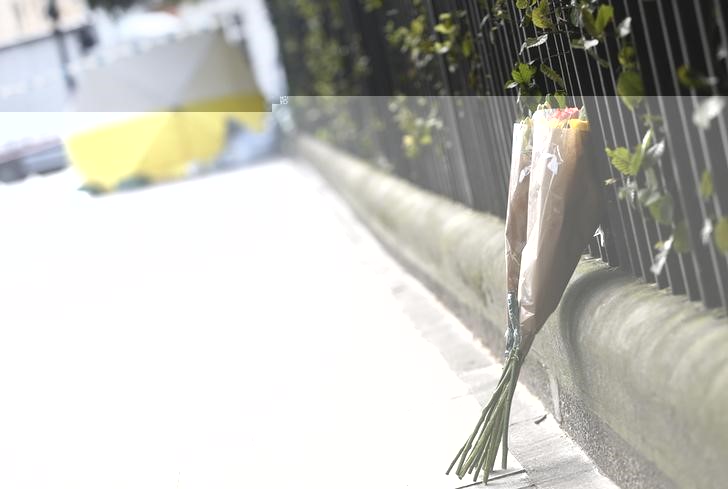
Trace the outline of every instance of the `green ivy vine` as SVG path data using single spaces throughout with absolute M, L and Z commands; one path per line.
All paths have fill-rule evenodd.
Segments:
M 539 59 L 537 48 L 559 35 L 574 49 L 582 50 L 601 67 L 613 71 L 616 79 L 616 93 L 624 107 L 635 114 L 642 123 L 641 142 L 632 147 L 621 146 L 605 148 L 606 156 L 620 177 L 607 180 L 607 185 L 618 185 L 617 195 L 652 220 L 670 237 L 655 245 L 657 249 L 653 271 L 658 275 L 669 252 L 687 253 L 691 248 L 688 223 L 660 176 L 660 161 L 666 154 L 665 132 L 662 122 L 650 112 L 636 48 L 632 38 L 632 18 L 617 19 L 613 6 L 603 0 L 478 0 L 485 14 L 478 27 L 494 43 L 498 31 L 513 22 L 535 34 L 524 41 L 511 67 L 505 89 L 515 92 L 523 115 L 527 116 L 539 105 L 547 101 L 551 106 L 566 107 L 569 91 L 566 81 L 549 59 Z M 413 68 L 406 75 L 416 79 L 433 60 L 441 59 L 451 73 L 469 65 L 468 81 L 473 89 L 478 86 L 478 70 L 482 65 L 468 24 L 469 19 L 464 10 L 445 11 L 432 20 L 423 4 L 423 0 L 412 0 L 415 16 L 399 26 L 392 15 L 385 25 L 385 33 L 390 46 L 402 53 Z M 314 75 L 316 92 L 322 95 L 341 93 L 355 94 L 354 87 L 341 88 L 342 78 L 338 75 L 345 70 L 347 57 L 353 56 L 328 36 L 319 19 L 328 17 L 334 25 L 338 1 L 293 0 L 293 5 L 307 21 L 307 31 L 302 48 L 317 55 L 305 56 L 308 72 Z M 390 104 L 394 120 L 402 133 L 402 147 L 407 157 L 416 158 L 424 147 L 432 144 L 434 134 L 443 128 L 435 107 L 424 99 L 410 108 L 395 96 Z M 728 93 L 728 73 L 703 73 L 691 66 L 683 65 L 677 69 L 676 77 L 684 90 L 704 96 L 693 115 L 693 121 L 700 130 L 707 130 L 726 105 L 724 94 Z M 701 239 L 704 244 L 713 243 L 718 250 L 728 254 L 728 216 L 711 215 L 702 225 Z M 712 174 L 707 170 L 701 175 L 700 194 L 708 210 L 714 195 Z M 358 0 L 364 11 L 370 13 L 380 11 L 388 17 L 384 0 Z M 610 62 L 599 54 L 603 46 L 614 42 L 619 50 Z M 728 53 L 716 51 L 714 66 L 727 67 Z M 368 67 L 365 57 L 354 57 L 356 69 L 364 76 Z M 284 49 L 302 49 L 286 42 Z M 547 93 L 541 92 L 544 86 L 554 87 Z M 354 45 L 349 51 L 357 51 L 356 39 L 352 38 Z

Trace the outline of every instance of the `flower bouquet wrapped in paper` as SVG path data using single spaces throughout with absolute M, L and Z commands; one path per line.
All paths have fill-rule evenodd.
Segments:
M 511 404 L 521 365 L 536 335 L 557 306 L 583 252 L 598 226 L 601 215 L 599 183 L 593 165 L 594 158 L 589 143 L 589 125 L 583 112 L 575 109 L 539 109 L 528 123 L 515 125 L 505 234 L 506 242 L 507 305 L 506 360 L 501 378 L 491 399 L 484 409 L 475 429 L 458 453 L 447 472 L 455 468 L 460 479 L 470 472 L 476 481 L 482 471 L 486 483 L 494 465 L 498 450 L 502 444 L 503 468 L 507 466 L 508 432 Z

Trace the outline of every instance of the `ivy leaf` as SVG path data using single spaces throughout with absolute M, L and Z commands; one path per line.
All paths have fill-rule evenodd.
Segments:
M 572 25 L 577 28 L 581 27 L 581 14 L 580 9 L 575 8 L 571 8 L 570 11 L 569 16 L 569 20 Z
M 560 108 L 565 108 L 567 107 L 566 100 L 566 93 L 563 91 L 559 91 L 555 92 L 554 97 L 556 99 L 557 103 Z
M 703 90 L 715 85 L 718 81 L 713 77 L 708 77 L 698 72 L 692 68 L 686 65 L 681 65 L 677 70 L 678 80 L 682 85 L 690 89 Z
M 513 79 L 521 84 L 525 85 L 529 85 L 533 78 L 537 70 L 534 66 L 526 63 L 518 63 L 517 67 L 512 71 L 512 75 Z
M 516 7 L 521 10 L 525 9 L 529 6 L 530 2 L 530 0 L 516 0 Z
M 588 6 L 583 5 L 580 10 L 581 14 L 581 23 L 585 31 L 591 36 L 595 38 L 600 36 L 601 33 L 598 30 L 596 26 L 596 22 L 592 13 Z
M 700 188 L 700 192 L 701 196 L 705 199 L 709 199 L 713 195 L 714 189 L 712 175 L 708 170 L 705 170 L 702 175 Z
M 713 232 L 714 240 L 717 247 L 720 251 L 724 253 L 728 253 L 728 217 L 724 216 L 718 220 Z
M 634 47 L 629 44 L 625 44 L 619 52 L 618 55 L 618 60 L 621 66 L 626 69 L 633 69 L 636 65 L 635 58 L 636 60 L 636 51 Z
M 641 144 L 642 149 L 645 153 L 650 146 L 652 142 L 652 140 L 654 136 L 654 131 L 651 129 L 647 131 L 643 137 Z
M 703 130 L 707 130 L 710 126 L 712 120 L 721 114 L 726 104 L 726 97 L 715 95 L 702 100 L 694 112 L 692 119 L 694 124 Z
M 534 25 L 535 26 L 542 29 L 550 29 L 554 26 L 550 18 L 550 12 L 548 0 L 540 0 L 535 8 L 533 9 L 531 18 Z
M 613 166 L 624 175 L 631 176 L 636 176 L 641 170 L 645 160 L 645 156 L 649 150 L 653 135 L 653 131 L 649 130 L 645 135 L 641 144 L 637 145 L 633 153 L 624 147 L 618 147 L 614 149 L 606 148 L 605 150 Z M 648 178 L 649 189 L 642 190 L 653 190 L 651 189 L 658 186 L 655 184 L 649 184 L 649 177 L 653 175 L 649 173 Z M 645 202 L 644 198 L 640 199 L 645 205 L 649 205 L 649 202 Z
M 528 37 L 521 47 L 519 54 L 522 54 L 524 50 L 539 46 L 547 42 L 549 36 L 548 34 L 544 34 L 535 38 L 531 37 Z
M 621 173 L 625 175 L 632 176 L 637 175 L 632 171 L 631 160 L 631 152 L 625 147 L 618 147 L 613 149 L 607 148 L 605 150 L 613 166 Z
M 632 153 L 630 160 L 630 170 L 632 171 L 632 175 L 637 175 L 641 169 L 643 165 L 644 159 L 644 155 L 645 153 L 641 146 L 637 146 L 634 153 Z
M 613 6 L 604 4 L 599 6 L 595 23 L 595 27 L 599 35 L 601 35 L 612 20 L 614 15 L 614 10 Z
M 561 89 L 566 89 L 565 84 L 562 76 L 551 67 L 543 63 L 540 66 L 541 72 L 548 78 L 556 83 Z
M 631 24 L 632 20 L 631 17 L 626 17 L 621 21 L 617 27 L 617 30 L 619 37 L 626 37 L 632 33 Z
M 446 54 L 450 51 L 451 47 L 451 43 L 447 42 L 443 43 L 439 42 L 435 42 L 433 47 L 434 47 L 435 52 L 442 55 L 442 54 Z
M 469 58 L 473 55 L 474 49 L 473 41 L 472 37 L 469 33 L 463 40 L 461 44 L 461 52 L 465 58 Z
M 638 198 L 641 204 L 648 207 L 656 203 L 661 199 L 663 195 L 657 188 L 653 187 L 647 187 L 639 190 L 637 194 L 638 194 Z
M 650 213 L 653 219 L 660 224 L 669 225 L 673 223 L 673 202 L 671 196 L 668 194 L 664 194 L 647 206 Z
M 689 236 L 689 230 L 685 219 L 675 226 L 673 234 L 674 241 L 673 246 L 676 252 L 681 253 L 685 253 L 690 251 L 691 247 Z
M 644 86 L 641 75 L 637 72 L 633 71 L 623 71 L 620 75 L 617 84 L 617 93 L 628 108 L 632 110 L 642 102 L 645 94 Z
M 588 50 L 595 47 L 599 44 L 599 40 L 593 39 L 589 40 L 582 38 L 576 39 L 571 40 L 571 47 L 577 49 Z
M 447 36 L 452 34 L 455 32 L 456 26 L 453 24 L 448 24 L 440 23 L 434 26 L 435 33 L 436 32 Z

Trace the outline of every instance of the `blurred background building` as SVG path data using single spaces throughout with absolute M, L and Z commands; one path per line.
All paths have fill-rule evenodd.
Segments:
M 48 0 L 0 0 L 0 47 L 16 45 L 50 37 L 53 31 L 53 25 L 47 13 L 48 7 Z M 60 27 L 64 30 L 70 31 L 78 28 L 87 22 L 89 14 L 89 10 L 85 0 L 57 0 L 60 17 Z
M 0 0 L 0 180 L 13 181 L 34 173 L 53 170 L 69 164 L 64 156 L 63 143 L 75 122 L 82 120 L 84 126 L 107 124 L 111 121 L 126 118 L 122 113 L 135 111 L 188 110 L 210 110 L 212 99 L 218 99 L 213 111 L 221 111 L 220 103 L 227 104 L 229 109 L 241 110 L 221 99 L 213 86 L 229 75 L 219 62 L 217 71 L 207 73 L 206 87 L 197 80 L 192 88 L 181 83 L 171 89 L 192 91 L 179 97 L 196 103 L 185 107 L 154 106 L 153 102 L 141 109 L 123 104 L 135 79 L 157 80 L 141 60 L 152 51 L 165 49 L 176 52 L 177 57 L 165 63 L 167 80 L 174 80 L 178 71 L 180 78 L 189 79 L 189 57 L 194 55 L 190 47 L 199 46 L 207 32 L 218 32 L 230 48 L 242 58 L 252 77 L 252 81 L 240 80 L 240 84 L 255 85 L 255 94 L 264 100 L 277 102 L 286 91 L 285 75 L 278 59 L 277 41 L 264 0 L 205 0 L 194 2 L 146 2 L 67 0 Z M 89 74 L 103 70 L 120 70 L 123 63 L 128 67 L 115 86 L 108 85 L 95 95 L 99 104 L 80 103 L 88 91 Z M 34 154 L 42 149 L 45 155 L 43 165 L 29 164 L 25 160 L 28 153 Z M 219 96 L 201 100 L 202 92 Z M 83 117 L 71 114 L 80 112 Z M 110 105 L 103 100 L 115 102 Z

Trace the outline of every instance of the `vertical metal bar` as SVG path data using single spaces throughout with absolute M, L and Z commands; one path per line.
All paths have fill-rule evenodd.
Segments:
M 699 186 L 699 178 L 696 174 L 694 165 L 684 163 L 695 161 L 695 153 L 690 139 L 687 134 L 683 124 L 684 145 L 672 145 L 671 150 L 673 167 L 676 174 L 675 184 L 679 194 L 683 197 L 684 207 L 683 212 L 689 223 L 701 222 L 705 210 L 696 190 Z M 696 262 L 696 268 L 699 272 L 698 288 L 703 301 L 709 308 L 722 303 L 718 293 L 718 285 L 713 267 L 714 261 L 699 250 L 695 250 L 692 255 Z M 656 6 L 665 44 L 669 46 L 671 42 L 670 38 L 674 31 L 668 29 L 665 11 L 662 3 L 657 2 Z M 675 121 L 684 121 L 688 119 L 681 97 L 675 97 L 677 117 Z M 667 110 L 664 100 L 660 98 L 661 108 L 666 115 L 665 122 L 666 126 L 672 127 L 672 120 L 670 114 L 676 112 Z M 667 52 L 668 64 L 675 73 L 677 69 L 672 51 L 668 48 Z M 673 79 L 676 93 L 680 92 L 677 82 Z M 681 160 L 683 164 L 676 163 Z

